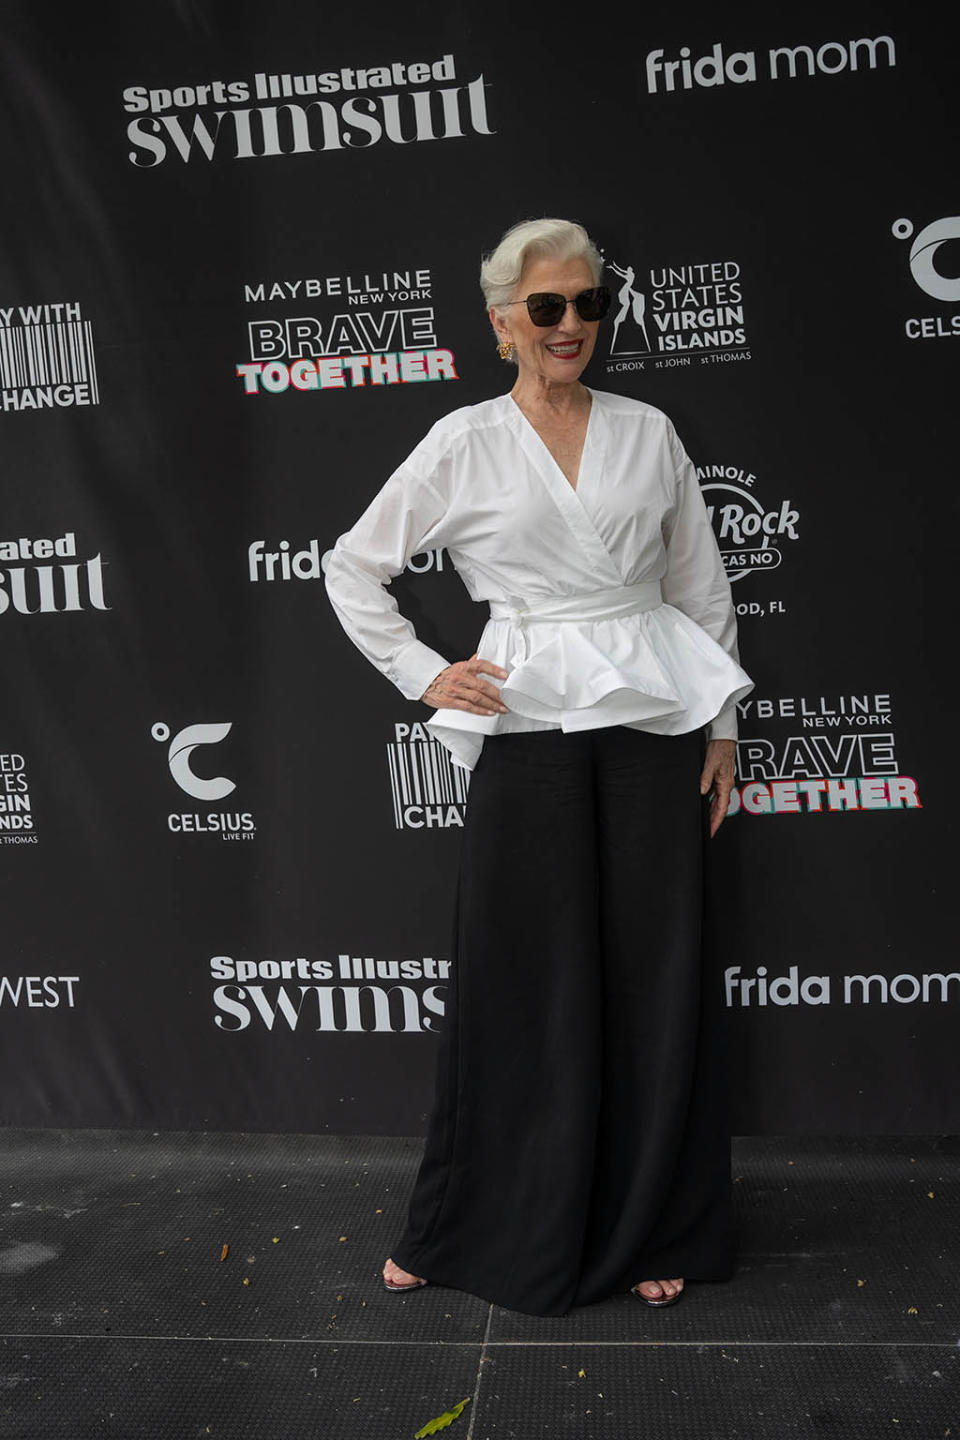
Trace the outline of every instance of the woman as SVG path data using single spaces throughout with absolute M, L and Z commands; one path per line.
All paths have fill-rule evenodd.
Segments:
M 426 727 L 472 772 L 462 841 L 445 1027 L 439 1045 L 433 1112 L 404 1231 L 383 1269 L 387 1289 L 443 1284 L 530 1314 L 555 1315 L 626 1289 L 653 1306 L 675 1303 L 686 1279 L 727 1279 L 733 1267 L 729 1148 L 716 1027 L 704 1020 L 702 920 L 705 848 L 724 818 L 734 778 L 736 702 L 754 687 L 739 663 L 731 593 L 694 470 L 665 414 L 647 404 L 587 388 L 580 381 L 609 302 L 600 257 L 582 226 L 549 218 L 515 225 L 481 266 L 481 283 L 501 357 L 518 366 L 511 393 L 452 413 L 437 422 L 330 554 L 327 593 L 348 636 L 405 695 L 436 707 Z M 421 642 L 383 588 L 420 551 L 443 546 L 474 599 L 489 600 L 491 612 L 474 656 L 451 663 Z

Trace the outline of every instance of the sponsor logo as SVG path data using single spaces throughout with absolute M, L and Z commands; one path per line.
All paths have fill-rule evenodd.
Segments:
M 239 960 L 222 955 L 211 957 L 208 971 L 213 982 L 214 1024 L 227 1033 L 241 1033 L 252 1026 L 279 1033 L 301 1030 L 337 1033 L 408 1033 L 439 1032 L 445 1011 L 446 983 L 450 974 L 450 961 L 427 956 L 398 960 L 383 960 L 339 954 L 335 961 L 297 958 L 280 960 Z
M 954 337 L 960 339 L 960 275 L 946 273 L 940 268 L 945 258 L 941 253 L 943 246 L 953 241 L 954 252 L 960 239 L 960 216 L 940 218 L 927 225 L 915 235 L 913 222 L 906 218 L 897 219 L 892 226 L 892 234 L 899 240 L 912 239 L 909 254 L 909 268 L 916 285 L 928 296 L 938 301 L 958 307 L 952 314 L 939 314 L 908 318 L 905 322 L 905 334 L 911 341 Z
M 690 47 L 681 46 L 676 59 L 666 58 L 666 50 L 656 49 L 647 53 L 645 63 L 647 92 L 652 95 L 734 84 L 754 83 L 762 77 L 774 81 L 893 67 L 896 63 L 895 43 L 889 35 L 840 42 L 828 41 L 817 46 L 801 45 L 770 48 L 765 56 L 753 50 L 725 52 L 719 41 L 704 55 L 693 57 Z
M 394 822 L 397 829 L 431 829 L 463 826 L 470 773 L 466 768 L 453 762 L 450 752 L 420 724 L 397 723 L 394 727 L 394 740 L 386 745 Z
M 747 337 L 740 264 L 734 260 L 724 260 L 655 267 L 642 272 L 632 265 L 605 259 L 605 266 L 616 278 L 609 354 L 605 367 L 608 374 L 650 369 L 679 368 L 728 363 L 751 358 Z
M 158 88 L 135 85 L 123 89 L 124 110 L 135 117 L 127 125 L 128 159 L 137 168 L 156 168 L 175 156 L 183 162 L 262 158 L 369 148 L 384 141 L 397 146 L 493 134 L 487 112 L 487 84 L 482 73 L 466 84 L 457 84 L 455 55 L 447 54 L 435 61 L 395 61 L 387 65 L 303 74 L 259 72 L 251 78 Z
M 755 492 L 756 476 L 735 465 L 710 464 L 697 467 L 697 474 L 727 574 L 732 583 L 752 574 L 775 571 L 781 565 L 785 547 L 798 539 L 799 512 L 787 498 L 770 507 Z M 786 613 L 778 601 L 777 613 Z
M 71 1009 L 75 1008 L 74 986 L 80 983 L 80 976 L 40 975 L 22 975 L 18 976 L 0 975 L 0 1009 L 56 1009 L 62 1006 Z
M 314 537 L 300 550 L 292 551 L 290 541 L 270 542 L 273 548 L 267 550 L 267 540 L 254 540 L 247 548 L 248 579 L 252 583 L 270 583 L 278 581 L 321 579 L 333 549 L 328 549 L 321 555 L 319 551 L 319 541 Z M 439 572 L 444 569 L 444 550 L 426 550 L 412 557 L 405 568 L 406 572 L 420 574 L 432 570 Z
M 234 366 L 246 396 L 306 393 L 458 379 L 453 352 L 438 345 L 435 310 L 432 303 L 433 287 L 429 268 L 291 281 L 245 285 L 245 303 L 298 305 L 295 315 L 259 317 L 247 323 L 247 343 L 250 359 Z M 321 313 L 305 313 L 299 294 L 320 304 Z
M 0 844 L 37 844 L 28 780 L 23 756 L 14 752 L 0 753 Z
M 880 973 L 846 974 L 835 978 L 825 974 L 800 976 L 798 964 L 790 966 L 786 974 L 770 977 L 767 966 L 759 965 L 752 975 L 745 974 L 740 966 L 728 966 L 724 973 L 725 1004 L 729 1008 L 760 1008 L 771 1006 L 829 1005 L 835 1003 L 844 1005 L 933 1004 L 955 1003 L 960 997 L 960 971 L 915 973 L 902 972 L 891 977 Z
M 100 404 L 91 323 L 82 319 L 78 302 L 57 302 L 32 306 L 0 307 L 0 411 L 7 413 L 41 409 Z
M 168 725 L 158 721 L 151 729 L 152 738 L 159 743 L 169 743 L 167 753 L 170 774 L 180 789 L 192 798 L 212 804 L 225 799 L 237 789 L 234 781 L 223 775 L 207 778 L 197 774 L 193 767 L 195 752 L 224 741 L 232 729 L 232 722 L 199 723 L 188 725 L 172 736 Z M 252 840 L 256 829 L 254 817 L 248 812 L 238 810 L 233 812 L 172 813 L 167 816 L 168 827 L 173 833 L 216 835 L 225 840 Z
M 24 615 L 75 612 L 91 608 L 103 611 L 109 609 L 104 597 L 103 562 L 100 553 L 84 562 L 76 560 L 77 551 L 74 531 L 57 538 L 0 540 L 0 615 L 12 610 Z M 14 563 L 19 561 L 32 561 L 30 565 Z
M 736 784 L 731 794 L 729 814 L 741 812 L 753 816 L 896 811 L 922 808 L 916 779 L 901 774 L 896 754 L 891 699 L 889 693 L 808 697 L 749 698 L 737 704 L 740 729 L 754 724 L 758 730 L 773 729 L 774 735 L 756 734 L 737 740 Z

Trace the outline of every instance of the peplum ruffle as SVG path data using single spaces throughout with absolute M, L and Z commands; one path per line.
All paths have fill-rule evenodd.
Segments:
M 477 646 L 478 655 L 510 671 L 503 682 L 487 675 L 512 713 L 568 732 L 622 724 L 665 734 L 681 734 L 708 724 L 730 700 L 738 700 L 755 688 L 752 680 L 733 658 L 685 613 L 659 599 L 659 584 L 655 582 L 585 596 L 561 597 L 522 609 L 491 601 L 491 614 Z M 456 762 L 472 770 L 480 754 L 485 736 L 510 730 L 509 715 L 483 716 L 451 708 L 439 708 L 426 723 L 426 729 L 450 751 Z M 588 609 L 607 613 L 583 614 Z

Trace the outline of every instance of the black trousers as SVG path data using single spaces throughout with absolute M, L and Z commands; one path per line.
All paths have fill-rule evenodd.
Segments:
M 723 1018 L 719 1005 L 706 1002 L 719 987 L 703 922 L 710 802 L 698 792 L 706 732 L 667 736 L 617 726 L 580 732 L 542 731 L 487 737 L 469 787 L 456 896 L 450 985 L 438 1051 L 434 1103 L 404 1232 L 389 1254 L 402 1269 L 517 1311 L 552 1316 L 624 1291 L 644 1278 L 729 1279 L 735 1264 Z

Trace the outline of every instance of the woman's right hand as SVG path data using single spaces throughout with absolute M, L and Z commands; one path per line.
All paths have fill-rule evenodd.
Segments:
M 424 702 L 439 708 L 463 709 L 476 714 L 489 715 L 508 711 L 508 707 L 501 701 L 498 689 L 480 678 L 482 672 L 506 679 L 509 672 L 487 660 L 479 659 L 476 652 L 468 660 L 454 663 L 440 672 L 420 698 Z

